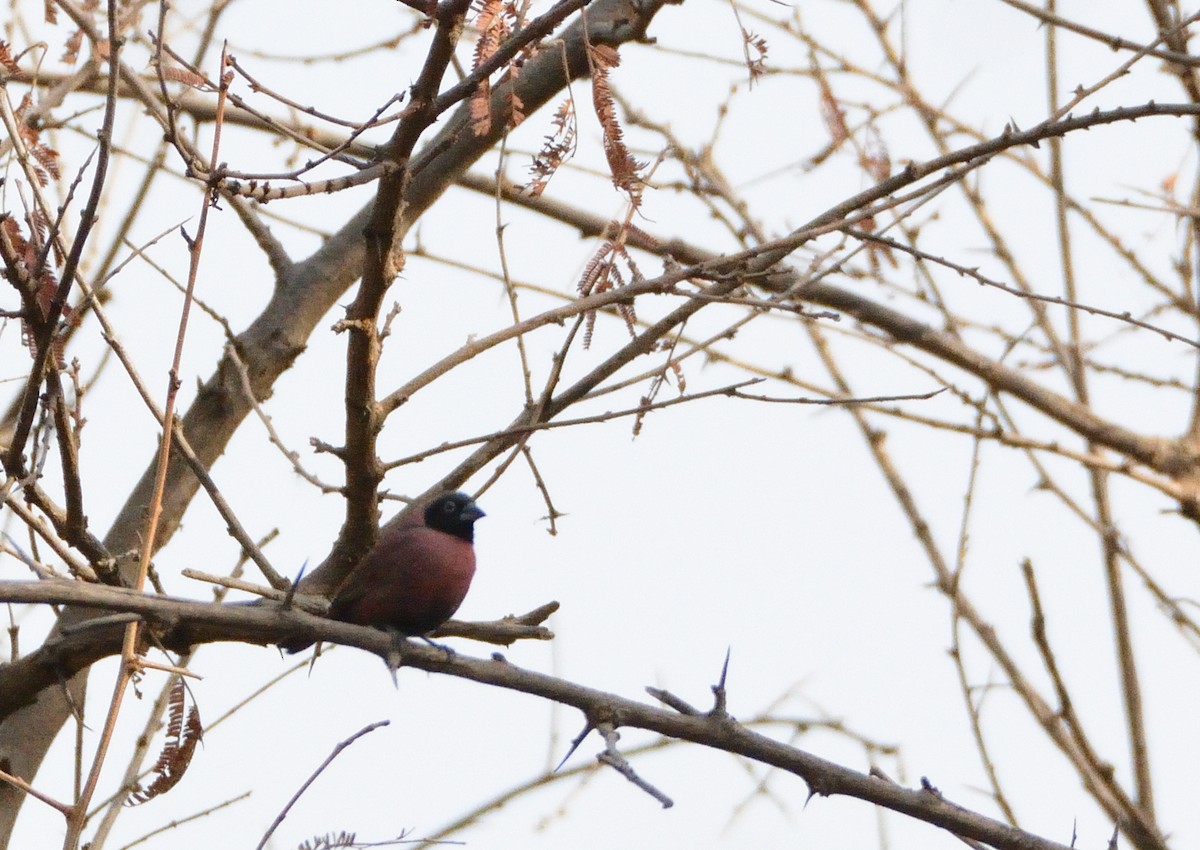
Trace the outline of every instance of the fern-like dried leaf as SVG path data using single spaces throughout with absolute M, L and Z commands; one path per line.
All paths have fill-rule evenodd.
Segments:
M 585 266 L 577 287 L 580 294 L 585 296 L 625 287 L 627 282 L 617 262 L 623 262 L 633 280 L 643 282 L 644 278 L 624 244 L 625 233 L 621 233 L 618 238 L 606 239 Z M 634 337 L 637 319 L 632 298 L 627 301 L 615 303 L 615 310 L 625 323 L 630 335 Z M 595 326 L 595 310 L 590 310 L 585 317 L 583 344 L 585 349 L 590 348 Z
M 203 90 L 209 87 L 206 79 L 202 75 L 183 66 L 172 64 L 164 64 L 161 68 L 161 75 L 165 81 L 182 83 L 194 89 Z
M 8 73 L 13 74 L 19 73 L 20 69 L 19 65 L 13 55 L 7 42 L 0 39 L 0 63 Z
M 523 100 L 516 94 L 516 83 L 523 64 L 521 57 L 510 65 L 507 74 L 508 85 L 507 94 L 509 110 L 507 126 L 510 130 L 522 123 L 526 117 Z
M 186 692 L 182 678 L 178 678 L 173 686 L 169 699 L 169 710 L 166 740 L 153 771 L 157 776 L 149 787 L 137 787 L 125 803 L 129 806 L 139 805 L 167 792 L 179 782 L 191 761 L 196 746 L 202 739 L 203 730 L 197 707 L 193 705 L 187 712 L 185 721 L 185 696 Z
M 28 243 L 21 231 L 19 222 L 8 213 L 0 214 L 0 251 L 6 266 L 5 274 L 9 277 L 9 269 L 23 262 L 28 250 Z M 19 284 L 19 280 L 11 280 L 15 284 Z
M 83 31 L 80 29 L 75 29 L 67 39 L 64 46 L 64 51 L 61 57 L 61 61 L 65 64 L 70 65 L 74 65 L 78 60 L 83 40 Z
M 766 70 L 765 64 L 769 49 L 768 42 L 761 36 L 744 28 L 741 30 L 744 47 L 744 53 L 748 72 L 752 83 L 762 78 Z
M 61 176 L 61 171 L 59 167 L 59 153 L 39 141 L 37 144 L 31 146 L 31 152 L 41 168 L 35 170 L 39 172 L 39 176 L 42 180 L 42 185 L 46 185 L 47 180 L 46 175 L 58 180 Z
M 490 132 L 492 123 L 491 110 L 491 89 L 489 81 L 485 79 L 480 82 L 471 96 L 469 103 L 469 110 L 472 130 L 476 136 L 485 136 Z
M 623 132 L 618 120 L 609 80 L 609 70 L 619 65 L 619 55 L 616 49 L 608 45 L 599 44 L 588 47 L 592 71 L 592 86 L 594 109 L 603 129 L 603 147 L 614 185 L 635 199 L 640 195 L 641 180 L 638 172 L 645 164 L 635 159 L 629 151 L 624 141 Z
M 540 151 L 535 155 L 530 167 L 531 180 L 524 188 L 524 193 L 534 197 L 540 196 L 559 167 L 574 154 L 576 147 L 577 129 L 576 114 L 573 100 L 569 97 L 560 104 L 552 120 L 555 129 L 553 133 L 547 135 Z
M 876 181 L 881 182 L 891 175 L 891 161 L 889 151 L 878 128 L 873 124 L 869 124 L 867 128 L 866 142 L 860 157 L 860 167 Z
M 483 0 L 476 17 L 475 24 L 480 33 L 473 54 L 472 71 L 476 70 L 493 56 L 501 45 L 512 33 L 515 21 L 515 9 L 503 0 Z M 470 99 L 470 115 L 473 132 L 478 136 L 486 135 L 491 129 L 492 122 L 490 98 L 492 89 L 487 79 L 481 81 Z M 514 126 L 520 119 L 514 119 L 509 126 Z
M 484 0 L 476 17 L 475 24 L 481 33 L 475 47 L 472 70 L 477 70 L 480 66 L 494 55 L 500 44 L 509 34 L 509 25 L 506 18 L 503 0 Z
M 337 850 L 337 848 L 348 848 L 356 846 L 356 833 L 343 831 L 338 833 L 328 833 L 303 842 L 298 846 L 298 850 Z
M 813 57 L 811 63 L 814 77 L 818 85 L 820 96 L 820 103 L 821 115 L 835 147 L 840 145 L 851 137 L 845 115 L 815 57 Z
M 596 291 L 601 292 L 608 288 L 605 284 L 609 268 L 611 268 L 611 256 L 613 249 L 613 241 L 605 240 L 585 266 L 576 290 L 583 296 L 589 295 Z

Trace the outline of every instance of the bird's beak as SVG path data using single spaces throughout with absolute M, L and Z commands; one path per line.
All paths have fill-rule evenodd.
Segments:
M 485 512 L 476 505 L 473 503 L 462 509 L 461 518 L 469 522 L 473 522 L 478 519 L 486 516 Z

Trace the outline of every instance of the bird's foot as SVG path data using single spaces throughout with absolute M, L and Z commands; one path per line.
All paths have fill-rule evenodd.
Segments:
M 450 646 L 437 642 L 426 636 L 422 635 L 420 639 L 432 647 L 445 652 L 448 658 L 452 658 L 456 656 L 456 651 Z

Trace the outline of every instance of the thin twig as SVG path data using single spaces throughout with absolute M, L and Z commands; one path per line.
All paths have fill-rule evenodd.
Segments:
M 268 828 L 256 846 L 256 850 L 262 850 L 266 845 L 274 831 L 280 826 L 292 808 L 326 768 L 347 748 L 364 736 L 382 727 L 390 725 L 390 721 L 382 720 L 369 724 L 335 746 L 332 752 L 305 781 L 285 805 Z

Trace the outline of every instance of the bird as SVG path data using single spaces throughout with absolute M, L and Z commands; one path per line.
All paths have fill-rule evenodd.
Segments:
M 342 581 L 332 598 L 328 616 L 338 621 L 385 629 L 403 636 L 424 636 L 448 620 L 457 610 L 468 592 L 475 570 L 474 523 L 485 515 L 472 498 L 462 492 L 447 492 L 434 498 L 417 518 L 383 528 L 376 544 Z M 312 642 L 282 644 L 292 654 L 309 647 Z

